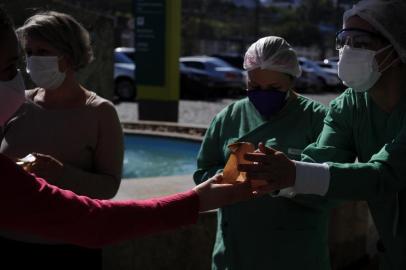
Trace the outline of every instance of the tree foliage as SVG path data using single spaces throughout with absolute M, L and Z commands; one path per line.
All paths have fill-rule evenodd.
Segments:
M 293 44 L 299 46 L 310 46 L 329 47 L 333 46 L 334 32 L 339 26 L 341 19 L 342 10 L 334 6 L 331 0 L 303 0 L 301 4 L 297 9 L 291 8 L 279 8 L 262 6 L 255 8 L 235 5 L 234 1 L 230 0 L 183 0 L 182 7 L 182 37 L 187 38 L 222 40 L 243 40 L 248 43 L 262 36 L 271 35 L 278 35 L 283 37 Z M 323 30 L 320 25 L 328 26 Z M 329 33 L 326 28 L 331 29 Z

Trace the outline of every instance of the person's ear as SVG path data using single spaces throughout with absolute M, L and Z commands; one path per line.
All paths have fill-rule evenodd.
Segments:
M 291 75 L 289 75 L 289 80 L 290 78 L 289 83 L 289 89 L 293 89 L 293 88 L 295 84 L 296 77 L 295 77 Z
M 65 73 L 69 71 L 73 70 L 73 65 L 70 57 L 63 55 L 63 56 L 59 58 L 59 71 Z

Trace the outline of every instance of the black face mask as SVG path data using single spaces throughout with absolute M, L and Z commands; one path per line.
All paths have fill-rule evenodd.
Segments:
M 248 90 L 247 93 L 249 99 L 253 104 L 260 114 L 265 117 L 268 118 L 281 110 L 284 105 L 285 105 L 287 92 L 283 92 L 276 89 L 277 88 L 273 88 L 268 90 L 256 89 Z

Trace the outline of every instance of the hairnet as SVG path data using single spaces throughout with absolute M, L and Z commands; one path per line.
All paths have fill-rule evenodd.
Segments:
M 301 69 L 299 65 L 296 53 L 290 45 L 283 38 L 274 36 L 268 36 L 260 39 L 251 45 L 248 49 L 245 55 L 244 60 L 244 68 L 247 70 L 252 70 L 258 68 L 276 71 L 289 74 L 295 77 L 300 77 L 301 73 Z
M 406 0 L 363 0 L 353 6 L 353 8 L 346 11 L 343 16 L 344 21 L 348 18 L 355 15 L 359 16 L 370 24 L 391 43 L 398 54 L 402 62 L 406 63 L 406 27 L 405 29 L 406 21 Z

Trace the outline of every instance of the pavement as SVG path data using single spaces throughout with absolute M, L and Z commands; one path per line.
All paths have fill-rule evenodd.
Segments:
M 114 200 L 122 200 L 137 199 L 141 200 L 159 197 L 186 191 L 191 189 L 195 186 L 192 175 L 183 175 L 179 176 L 157 177 L 146 178 L 128 179 L 123 179 L 118 193 L 114 198 Z
M 179 103 L 179 118 L 178 122 L 184 124 L 190 124 L 209 125 L 214 116 L 224 108 L 228 105 L 236 101 L 235 99 L 222 99 L 214 101 L 199 101 L 181 100 Z M 118 113 L 119 117 L 122 122 L 129 122 L 138 120 L 138 104 L 135 102 L 123 102 L 116 105 L 116 109 Z M 338 96 L 338 93 L 332 93 L 328 92 L 323 94 L 303 94 L 306 96 L 322 103 L 328 105 L 331 100 Z

